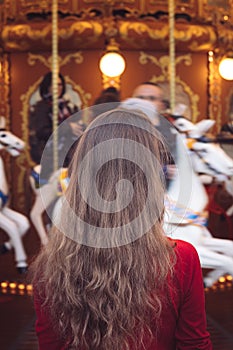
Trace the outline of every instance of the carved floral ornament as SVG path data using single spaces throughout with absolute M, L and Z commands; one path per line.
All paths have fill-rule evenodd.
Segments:
M 75 50 L 86 48 L 98 49 L 104 46 L 105 38 L 115 37 L 120 45 L 121 49 L 133 49 L 137 48 L 144 49 L 158 48 L 168 50 L 168 17 L 169 0 L 61 0 L 57 0 L 59 16 L 58 31 L 60 50 L 67 49 Z M 213 49 L 220 44 L 225 47 L 232 46 L 233 40 L 233 0 L 175 0 L 175 28 L 174 35 L 177 51 L 206 52 Z M 4 50 L 11 51 L 37 51 L 39 45 L 42 50 L 49 49 L 51 44 L 51 8 L 52 0 L 6 0 L 0 3 L 0 26 L 1 32 L 0 39 Z
M 117 21 L 118 42 L 120 43 L 121 49 L 126 48 L 132 48 L 149 49 L 153 47 L 167 50 L 169 43 L 169 28 L 167 23 L 151 23 L 144 21 Z M 27 23 L 29 24 L 8 25 L 4 26 L 1 36 L 2 42 L 5 50 L 10 51 L 26 51 L 28 50 L 35 51 L 39 49 L 49 49 L 51 46 L 51 24 L 46 24 L 42 26 L 41 23 Z M 103 47 L 104 43 L 104 32 L 106 25 L 98 21 L 63 21 L 58 30 L 59 44 L 61 49 L 70 48 L 68 49 L 95 48 Z M 214 30 L 211 26 L 202 26 L 179 23 L 176 26 L 174 33 L 177 50 L 187 49 L 194 52 L 209 50 L 216 44 L 216 34 Z

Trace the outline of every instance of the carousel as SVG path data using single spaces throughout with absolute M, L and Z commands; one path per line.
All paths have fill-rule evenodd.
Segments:
M 77 123 L 76 135 L 80 136 L 82 132 L 91 122 L 93 105 L 104 90 L 117 91 L 120 103 L 127 106 L 135 102 L 130 100 L 135 87 L 146 81 L 159 86 L 163 89 L 164 113 L 180 135 L 183 146 L 177 146 L 178 154 L 176 165 L 179 171 L 174 177 L 167 191 L 165 206 L 167 211 L 164 226 L 168 236 L 190 242 L 197 250 L 201 263 L 208 310 L 210 331 L 218 321 L 213 319 L 213 304 L 225 298 L 226 308 L 232 314 L 233 245 L 233 1 L 184 0 L 176 1 L 116 0 L 48 1 L 6 0 L 0 2 L 0 203 L 0 256 L 1 262 L 0 277 L 1 289 L 0 298 L 23 297 L 18 302 L 12 299 L 13 308 L 24 305 L 28 317 L 32 319 L 34 314 L 29 301 L 33 291 L 27 276 L 28 267 L 40 248 L 46 245 L 57 206 L 69 183 L 65 158 L 60 156 L 60 134 L 65 133 L 59 125 L 67 113 L 75 117 L 71 124 Z M 37 105 L 50 95 L 50 133 L 44 143 L 35 138 L 35 126 L 44 130 L 47 126 L 42 119 L 35 120 Z M 218 337 L 211 339 L 216 342 L 215 349 L 232 349 L 232 329 L 227 325 L 224 333 L 218 328 Z M 18 340 L 6 339 L 2 349 L 26 349 L 27 331 L 23 338 L 15 325 L 13 333 Z M 223 334 L 229 336 L 229 344 L 221 348 Z M 41 174 L 49 167 L 50 172 L 46 181 Z M 33 340 L 30 349 L 36 349 L 36 338 L 33 334 Z M 47 148 L 50 158 L 38 151 Z M 70 135 L 70 147 L 74 140 Z M 143 110 L 143 104 L 136 107 Z M 11 334 L 9 328 L 6 333 Z

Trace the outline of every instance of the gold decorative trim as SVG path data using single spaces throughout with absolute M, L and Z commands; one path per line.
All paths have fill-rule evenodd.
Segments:
M 9 98 L 10 87 L 10 83 L 9 68 L 8 54 L 2 53 L 2 51 L 0 51 L 0 62 L 1 66 L 0 75 L 0 115 L 5 117 L 6 119 L 6 128 L 10 130 L 11 128 L 10 118 L 11 112 L 11 106 Z M 8 180 L 8 184 L 10 190 L 10 184 L 12 183 L 11 162 L 10 155 L 6 154 L 4 154 L 4 160 L 5 170 L 7 174 Z
M 36 54 L 28 53 L 28 59 L 27 61 L 30 66 L 31 66 L 35 65 L 37 61 L 41 62 L 43 65 L 49 69 L 51 68 L 52 64 L 52 56 L 50 56 L 47 58 L 44 57 L 44 56 Z M 58 59 L 59 67 L 65 66 L 67 64 L 72 60 L 77 64 L 81 64 L 83 61 L 83 56 L 81 51 L 78 52 L 74 53 L 72 53 L 67 55 L 63 58 L 59 56 Z
M 199 16 L 207 21 L 211 21 L 217 17 L 221 18 L 222 17 L 227 13 L 232 16 L 232 0 L 218 1 L 212 1 L 212 5 L 209 0 L 198 0 L 199 4 Z
M 128 44 L 136 48 L 140 48 L 144 46 L 148 48 L 148 39 L 151 39 L 155 41 L 159 40 L 162 47 L 168 47 L 169 39 L 169 28 L 168 24 L 156 25 L 153 23 L 138 22 L 120 21 L 119 24 L 119 33 L 121 38 Z M 182 42 L 186 44 L 186 48 L 190 50 L 195 52 L 205 50 L 212 48 L 215 44 L 217 39 L 214 29 L 210 26 L 192 25 L 180 24 L 175 26 L 174 32 L 174 36 L 177 46 L 181 45 Z
M 102 83 L 103 89 L 105 89 L 112 86 L 119 90 L 120 90 L 121 84 L 121 76 L 113 77 L 109 77 L 103 74 L 102 75 Z
M 4 55 L 0 50 L 0 62 L 1 66 L 0 75 L 0 115 L 2 115 L 6 117 L 7 121 L 7 125 L 9 124 L 10 108 L 9 98 L 10 84 L 9 68 L 8 55 L 4 53 Z
M 4 25 L 1 36 L 2 41 L 6 50 L 29 51 L 38 50 L 38 47 L 51 48 L 51 35 L 52 27 L 50 23 L 45 25 L 41 23 L 34 23 L 30 24 Z M 103 32 L 103 28 L 102 24 L 96 21 L 90 21 L 77 21 L 72 23 L 64 21 L 66 27 L 59 28 L 58 33 L 59 41 L 63 42 L 69 41 L 69 45 L 75 48 L 78 46 L 87 47 L 98 41 L 101 36 Z
M 208 114 L 209 118 L 216 121 L 215 128 L 216 126 L 216 132 L 219 133 L 221 128 L 222 104 L 221 106 L 221 78 L 219 74 L 218 69 L 221 58 L 222 57 L 214 56 L 212 62 L 209 62 L 209 75 L 208 79 L 209 85 L 209 93 L 208 110 Z
M 132 21 L 126 20 L 116 20 L 112 17 L 99 18 L 98 20 L 77 20 L 73 19 L 60 21 L 58 30 L 59 44 L 61 50 L 68 47 L 72 50 L 86 48 L 98 48 L 104 45 L 104 41 L 112 28 L 118 33 L 118 37 L 121 48 L 125 47 L 130 48 L 147 49 L 158 46 L 161 48 L 167 49 L 169 45 L 169 27 L 167 23 L 146 20 L 136 20 Z M 5 25 L 2 30 L 1 37 L 3 45 L 5 50 L 14 51 L 38 51 L 38 47 L 44 50 L 51 48 L 51 23 L 33 22 L 35 23 L 25 24 Z M 174 36 L 176 43 L 176 50 L 184 49 L 194 52 L 199 52 L 213 49 L 217 42 L 216 31 L 214 27 L 209 25 L 198 25 L 182 23 L 176 23 L 174 31 Z M 222 40 L 224 40 L 224 44 L 232 43 L 232 31 L 223 27 L 221 33 Z M 110 25 L 112 20 L 114 27 Z

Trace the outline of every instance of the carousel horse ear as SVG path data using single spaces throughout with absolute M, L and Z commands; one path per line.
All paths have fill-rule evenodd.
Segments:
M 200 136 L 204 135 L 208 131 L 210 130 L 215 123 L 215 120 L 211 119 L 204 119 L 200 121 L 201 122 L 196 123 L 196 125 L 198 129 Z
M 0 116 L 0 129 L 5 129 L 6 125 L 6 120 L 4 116 Z

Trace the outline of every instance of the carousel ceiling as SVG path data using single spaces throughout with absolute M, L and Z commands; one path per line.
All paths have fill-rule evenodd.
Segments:
M 169 21 L 168 0 L 127 0 L 123 1 L 117 0 L 65 0 L 61 1 L 57 0 L 59 21 L 58 26 L 59 50 L 103 49 L 108 41 L 112 38 L 116 39 L 122 49 L 136 50 L 138 49 L 164 51 L 169 48 Z M 201 52 L 221 48 L 225 50 L 232 49 L 233 45 L 233 2 L 229 0 L 176 0 L 174 13 L 175 19 L 175 26 L 174 35 L 177 51 Z M 45 51 L 51 49 L 52 23 L 51 9 L 53 1 L 33 0 L 0 0 L 0 26 L 1 32 L 0 45 L 4 52 Z

